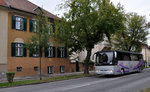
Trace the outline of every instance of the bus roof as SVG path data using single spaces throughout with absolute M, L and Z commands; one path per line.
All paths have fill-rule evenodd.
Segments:
M 141 53 L 129 52 L 129 51 L 117 50 L 107 50 L 105 51 L 99 51 L 94 54 L 97 54 L 103 52 L 119 52 L 124 53 L 137 54 L 141 54 Z

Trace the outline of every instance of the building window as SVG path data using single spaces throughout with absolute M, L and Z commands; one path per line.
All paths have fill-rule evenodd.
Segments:
M 23 56 L 23 51 L 24 47 L 23 49 L 23 44 L 17 43 L 16 46 L 16 56 Z
M 22 43 L 12 43 L 12 56 L 21 57 L 26 57 L 26 49 L 24 44 Z
M 16 16 L 12 16 L 12 29 L 21 30 L 22 30 L 26 31 L 27 27 L 27 19 L 22 17 Z
M 61 58 L 66 58 L 67 56 L 67 51 L 65 47 L 59 47 L 58 50 L 58 57 Z
M 52 32 L 55 32 L 55 25 L 53 24 L 51 24 Z
M 60 73 L 64 73 L 65 72 L 64 69 L 65 67 L 64 66 L 60 66 Z
M 34 69 L 34 71 L 38 71 L 38 66 L 35 66 Z
M 36 32 L 36 26 L 37 24 L 36 20 L 30 20 L 30 32 Z
M 36 46 L 32 47 L 34 48 L 30 48 L 30 57 L 39 57 L 40 56 L 40 52 L 38 47 Z M 42 52 L 41 55 L 42 57 Z
M 17 72 L 21 72 L 22 71 L 22 67 L 17 67 Z
M 55 47 L 54 46 L 50 46 L 46 49 L 45 53 L 45 57 L 50 57 L 48 58 L 55 57 Z
M 47 72 L 48 70 L 48 74 L 52 74 L 53 72 L 53 67 L 52 66 L 48 66 L 47 70 L 48 68 Z
M 60 57 L 65 57 L 65 48 L 60 48 Z
M 21 30 L 23 30 L 24 26 L 23 18 L 19 17 L 16 17 L 16 29 Z

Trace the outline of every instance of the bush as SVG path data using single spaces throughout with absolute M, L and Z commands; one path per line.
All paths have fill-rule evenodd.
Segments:
M 13 72 L 7 72 L 6 75 L 7 75 L 7 79 L 9 83 L 12 83 L 14 78 L 15 73 Z

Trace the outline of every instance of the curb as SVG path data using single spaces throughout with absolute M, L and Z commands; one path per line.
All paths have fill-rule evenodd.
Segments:
M 9 88 L 22 86 L 35 85 L 47 83 L 61 81 L 68 80 L 82 78 L 95 76 L 96 75 L 92 74 L 88 76 L 84 76 L 75 78 L 68 79 L 56 80 L 49 81 L 41 82 L 34 83 L 24 84 L 11 86 L 4 87 L 0 87 L 0 89 Z

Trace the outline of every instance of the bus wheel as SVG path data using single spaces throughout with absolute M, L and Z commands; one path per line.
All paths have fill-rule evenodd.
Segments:
M 124 75 L 125 73 L 124 69 L 121 69 L 121 75 Z
M 142 69 L 140 68 L 138 68 L 138 73 L 141 73 L 142 71 Z

